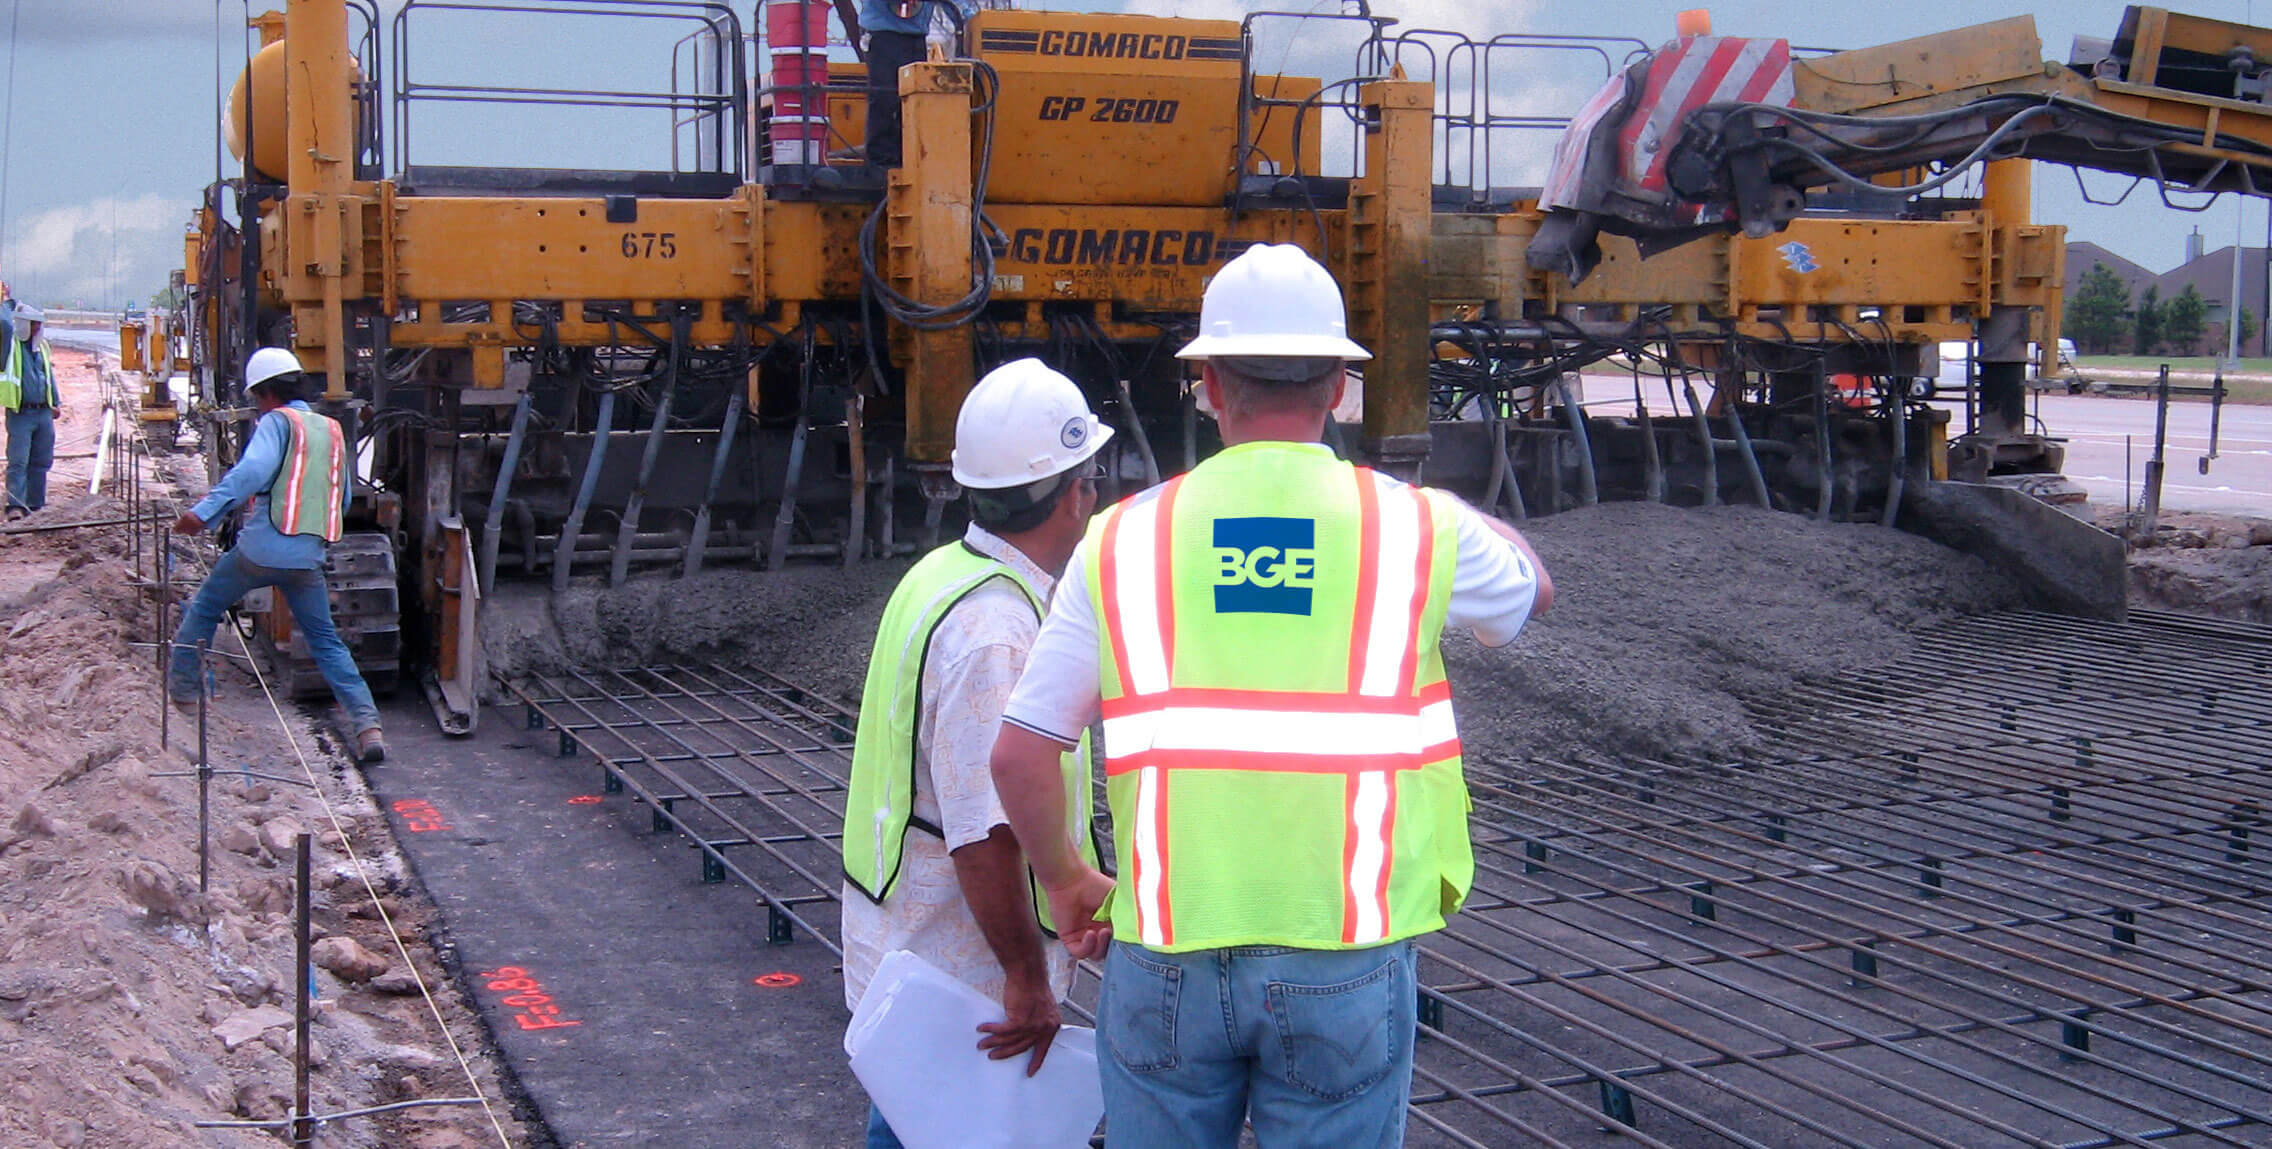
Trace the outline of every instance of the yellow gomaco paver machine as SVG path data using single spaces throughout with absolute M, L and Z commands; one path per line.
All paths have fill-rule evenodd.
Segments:
M 478 601 L 501 579 L 570 580 L 903 554 L 937 535 L 956 495 L 946 470 L 959 401 L 990 365 L 1034 353 L 1073 375 L 1117 428 L 1109 472 L 1124 492 L 1190 465 L 1213 446 L 1171 352 L 1191 331 L 1208 276 L 1248 244 L 1299 243 L 1345 285 L 1353 335 L 1372 351 L 1340 449 L 1522 514 L 1608 497 L 1752 501 L 1854 517 L 1898 510 L 1905 480 L 2058 469 L 2058 443 L 2031 432 L 2021 405 L 2029 348 L 2055 345 L 2064 233 L 2029 220 L 2028 156 L 2208 191 L 2251 190 L 2265 162 L 2264 31 L 2134 8 L 2118 37 L 2046 64 L 2030 18 L 1836 55 L 1686 26 L 1674 40 L 1411 30 L 1360 2 L 1331 17 L 1257 13 L 1239 21 L 985 9 L 899 75 L 905 164 L 880 170 L 839 154 L 862 141 L 866 74 L 831 37 L 827 0 L 404 0 L 388 19 L 368 0 L 290 0 L 252 21 L 246 68 L 220 113 L 238 168 L 210 188 L 189 236 L 186 304 L 163 324 L 188 338 L 197 416 L 222 467 L 243 411 L 240 366 L 255 345 L 293 345 L 359 443 L 356 562 L 399 568 L 402 627 L 384 595 L 341 611 L 365 658 L 420 668 L 447 726 L 469 725 L 481 669 Z M 671 161 L 645 170 L 421 165 L 448 111 L 504 105 L 666 115 Z M 435 74 L 433 38 L 483 18 L 502 29 L 473 59 L 544 49 L 552 20 L 672 29 L 674 56 L 609 88 Z M 1593 60 L 1600 92 L 1571 118 L 1514 114 L 1497 91 L 1539 58 Z M 1957 436 L 1923 392 L 1937 343 L 1979 338 L 1980 385 Z M 1590 413 L 1570 379 L 1589 366 L 1672 398 L 1678 417 L 1614 396 Z M 1544 187 L 1499 186 L 1515 170 L 1546 171 Z

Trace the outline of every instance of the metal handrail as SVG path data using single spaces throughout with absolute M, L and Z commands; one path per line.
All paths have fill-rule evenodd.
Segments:
M 394 20 L 394 53 L 397 64 L 392 88 L 394 123 L 394 168 L 399 172 L 410 168 L 411 108 L 416 103 L 518 104 L 539 107 L 590 107 L 686 111 L 687 119 L 672 118 L 672 170 L 746 175 L 745 137 L 740 130 L 750 100 L 745 40 L 738 15 L 725 0 L 485 0 L 404 0 Z M 538 87 L 424 82 L 412 79 L 410 44 L 413 13 L 452 12 L 668 20 L 700 25 L 673 46 L 672 89 Z M 709 93 L 679 91 L 679 45 L 706 38 L 720 45 L 716 71 L 724 91 Z M 719 119 L 718 148 L 709 165 L 690 169 L 679 166 L 679 129 L 708 115 Z

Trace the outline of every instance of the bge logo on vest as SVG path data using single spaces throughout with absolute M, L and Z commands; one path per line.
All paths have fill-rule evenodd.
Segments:
M 1309 616 L 1316 577 L 1315 520 L 1271 517 L 1216 518 L 1213 525 L 1214 602 L 1217 613 L 1273 613 Z

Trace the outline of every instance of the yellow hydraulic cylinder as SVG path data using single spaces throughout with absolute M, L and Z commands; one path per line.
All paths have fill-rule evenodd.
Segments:
M 927 304 L 948 305 L 968 294 L 972 284 L 973 168 L 972 121 L 973 67 L 966 63 L 923 62 L 901 70 L 903 166 L 892 173 L 885 242 L 889 248 L 888 266 L 903 292 Z M 917 466 L 941 467 L 951 459 L 958 408 L 974 382 L 973 339 L 969 325 L 912 330 L 906 367 L 906 452 Z
M 1991 213 L 1997 226 L 2024 226 L 2032 221 L 2032 161 L 2015 159 L 1991 162 L 1983 166 L 1983 209 Z
M 347 347 L 342 280 L 349 270 L 346 198 L 351 194 L 356 150 L 353 89 L 354 62 L 349 52 L 346 6 L 341 0 L 290 0 L 286 12 L 286 84 L 289 194 L 285 207 L 287 266 L 276 270 L 287 280 L 309 273 L 320 279 L 320 310 L 314 314 L 317 340 L 300 337 L 301 345 L 316 344 L 324 353 L 327 400 L 347 399 Z M 296 328 L 305 334 L 311 324 L 301 321 Z
M 1432 238 L 1432 84 L 1396 79 L 1363 85 L 1359 98 L 1368 115 L 1365 172 L 1351 189 L 1347 234 L 1347 278 L 1352 333 L 1375 357 L 1361 366 L 1365 383 L 1363 409 L 1365 448 L 1379 465 L 1407 475 L 1429 449 L 1428 368 L 1432 354 L 1428 253 Z

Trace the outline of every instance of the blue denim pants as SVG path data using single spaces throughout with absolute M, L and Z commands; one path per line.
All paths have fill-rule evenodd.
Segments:
M 270 568 L 246 560 L 239 551 L 232 550 L 223 555 L 184 609 L 171 657 L 168 689 L 175 698 L 195 698 L 202 682 L 197 660 L 197 645 L 209 642 L 225 612 L 251 590 L 272 586 L 282 596 L 316 664 L 356 732 L 379 726 L 379 715 L 371 693 L 333 624 L 327 587 L 321 570 Z
M 53 461 L 55 439 L 53 410 L 44 408 L 30 411 L 11 411 L 6 414 L 7 505 L 12 508 L 42 510 L 47 500 L 47 480 Z
M 1415 948 L 1409 941 L 1358 950 L 1330 951 L 1261 946 L 1166 954 L 1115 941 L 1108 956 L 1099 1013 L 1101 1072 L 1110 1149 L 1229 1149 L 1238 1143 L 1242 1121 L 1250 1119 L 1262 1149 L 1397 1147 L 1403 1142 L 1416 1032 Z
M 871 1104 L 865 1136 L 865 1149 L 904 1149 L 903 1145 L 878 1108 Z

